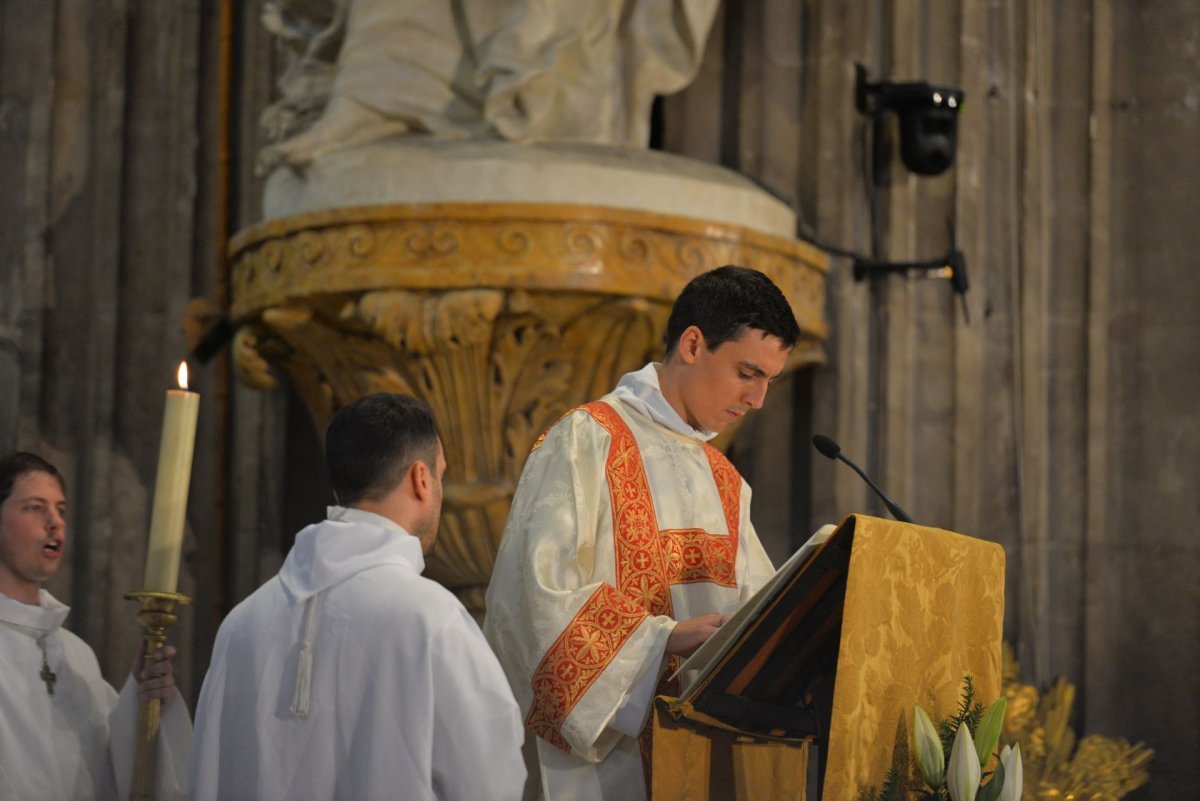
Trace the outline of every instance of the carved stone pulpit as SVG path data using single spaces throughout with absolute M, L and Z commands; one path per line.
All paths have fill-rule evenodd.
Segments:
M 820 252 L 791 238 L 794 222 L 789 209 L 735 173 L 661 153 L 589 146 L 522 146 L 499 142 L 451 142 L 402 137 L 328 154 L 302 171 L 280 168 L 267 184 L 267 221 L 239 233 L 231 244 L 236 367 L 243 382 L 270 389 L 282 373 L 303 398 L 320 432 L 341 405 L 375 391 L 405 392 L 424 398 L 434 410 L 447 457 L 443 517 L 437 544 L 427 559 L 427 574 L 455 591 L 469 608 L 479 613 L 515 486 L 533 441 L 566 410 L 610 391 L 621 375 L 663 355 L 665 323 L 674 299 L 693 276 L 729 262 L 763 271 L 781 288 L 796 313 L 803 336 L 788 365 L 792 368 L 823 359 L 825 258 Z

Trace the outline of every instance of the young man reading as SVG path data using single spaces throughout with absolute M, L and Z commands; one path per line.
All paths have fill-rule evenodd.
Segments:
M 646 724 L 655 687 L 774 573 L 749 518 L 750 490 L 727 459 L 706 442 L 763 402 L 769 383 L 780 374 L 801 333 L 785 297 L 763 273 L 729 265 L 696 277 L 684 289 L 668 318 L 666 359 L 624 376 L 611 394 L 571 412 L 550 429 L 531 454 L 518 485 L 487 596 L 485 632 L 507 674 L 535 744 L 542 793 L 546 799 L 637 801 L 647 796 L 649 749 Z

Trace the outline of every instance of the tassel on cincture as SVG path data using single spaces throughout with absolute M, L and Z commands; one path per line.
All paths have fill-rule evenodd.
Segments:
M 313 646 L 315 635 L 315 605 L 321 593 L 317 593 L 306 601 L 303 629 L 303 639 L 298 658 L 295 690 L 290 711 L 296 717 L 302 720 L 307 718 L 310 710 L 313 661 Z
M 306 719 L 310 708 L 312 661 L 312 647 L 306 642 L 300 650 L 295 690 L 291 710 L 292 714 L 299 719 Z

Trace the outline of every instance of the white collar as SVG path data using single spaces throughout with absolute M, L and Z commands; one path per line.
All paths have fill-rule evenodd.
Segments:
M 661 390 L 659 371 L 662 367 L 661 363 L 651 362 L 639 370 L 624 374 L 610 396 L 616 398 L 651 420 L 676 433 L 703 441 L 712 440 L 717 434 L 706 430 L 696 428 L 685 421 L 667 400 Z
M 278 574 L 280 580 L 294 604 L 343 581 L 364 570 L 386 564 L 404 565 L 418 574 L 424 570 L 422 546 L 419 540 L 393 521 L 365 510 L 335 506 L 329 508 L 327 520 L 309 526 L 300 531 Z
M 409 534 L 404 528 L 391 519 L 379 514 L 355 507 L 347 507 L 335 505 L 326 507 L 327 519 L 340 522 L 361 523 L 377 526 L 404 534 Z
M 39 589 L 39 605 L 27 604 L 0 593 L 0 620 L 22 630 L 29 630 L 30 636 L 39 636 L 53 631 L 61 627 L 71 608 L 60 602 L 44 589 Z M 39 634 L 32 634 L 33 630 Z

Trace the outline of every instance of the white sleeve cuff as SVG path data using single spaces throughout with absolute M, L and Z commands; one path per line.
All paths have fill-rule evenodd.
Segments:
M 610 722 L 609 727 L 622 734 L 632 737 L 638 737 L 645 725 L 659 679 L 668 660 L 665 652 L 657 664 L 651 663 L 650 667 L 644 670 L 629 689 Z

